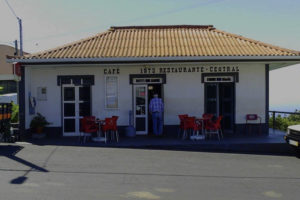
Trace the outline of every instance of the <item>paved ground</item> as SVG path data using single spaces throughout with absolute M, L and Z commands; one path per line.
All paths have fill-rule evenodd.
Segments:
M 24 200 L 77 199 L 153 199 L 211 199 L 215 200 L 254 199 L 299 199 L 300 177 L 300 159 L 287 155 L 283 156 L 247 154 L 213 153 L 185 151 L 150 150 L 115 148 L 85 147 L 47 145 L 43 146 L 19 143 L 12 146 L 4 144 L 0 145 L 0 182 L 0 199 L 7 200 L 15 200 L 20 199 Z

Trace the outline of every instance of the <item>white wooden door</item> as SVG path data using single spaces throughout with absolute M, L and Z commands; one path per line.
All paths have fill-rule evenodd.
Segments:
M 90 116 L 91 111 L 90 108 L 90 87 L 88 86 L 76 86 L 71 84 L 69 85 L 63 85 L 62 90 L 62 104 L 63 110 L 62 108 L 63 114 L 63 136 L 78 136 L 80 132 L 80 119 L 85 116 Z
M 142 135 L 146 135 L 148 132 L 148 94 L 147 85 L 134 85 L 134 124 L 136 131 L 137 134 Z

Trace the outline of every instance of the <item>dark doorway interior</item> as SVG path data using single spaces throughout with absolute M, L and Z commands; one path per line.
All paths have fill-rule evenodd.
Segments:
M 210 113 L 217 117 L 217 116 L 222 115 L 223 117 L 222 124 L 222 130 L 228 133 L 233 133 L 234 131 L 235 104 L 234 83 L 206 83 L 205 86 L 205 113 Z
M 148 102 L 149 104 L 152 98 L 153 98 L 154 94 L 158 94 L 159 98 L 162 98 L 163 100 L 162 84 L 149 84 L 148 87 Z M 150 113 L 149 111 L 148 114 L 148 135 L 153 135 L 152 118 L 151 114 Z

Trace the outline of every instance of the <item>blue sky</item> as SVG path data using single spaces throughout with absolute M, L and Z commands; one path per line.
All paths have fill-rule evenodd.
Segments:
M 14 9 L 17 15 L 23 20 L 24 36 L 24 50 L 30 52 L 35 52 L 51 48 L 89 36 L 105 30 L 111 26 L 140 25 L 177 24 L 212 24 L 218 29 L 248 37 L 254 39 L 291 49 L 300 50 L 300 1 L 296 0 L 193 0 L 7 0 Z M 293 87 L 290 92 L 299 93 L 300 79 L 296 77 L 291 79 L 296 74 L 300 75 L 299 65 L 277 70 L 271 72 L 270 102 L 273 106 L 277 105 L 298 104 L 300 109 L 300 94 L 287 94 L 286 87 Z M 6 5 L 4 0 L 0 0 L 0 44 L 8 44 L 12 45 L 14 40 L 18 38 L 18 26 L 17 21 Z M 289 95 L 285 100 L 282 94 Z

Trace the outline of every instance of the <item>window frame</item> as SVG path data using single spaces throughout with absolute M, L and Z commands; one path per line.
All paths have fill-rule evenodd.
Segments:
M 105 87 L 105 91 L 104 89 L 105 95 L 104 93 L 105 103 L 105 109 L 110 110 L 115 110 L 119 109 L 119 76 L 117 75 L 105 75 L 104 77 Z M 117 78 L 116 79 L 116 91 L 117 89 L 115 97 L 117 98 L 117 103 L 116 107 L 112 108 L 113 107 L 108 107 L 107 96 L 108 98 L 107 93 L 107 79 L 110 78 L 113 77 Z

